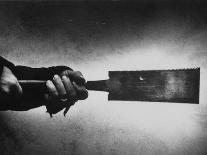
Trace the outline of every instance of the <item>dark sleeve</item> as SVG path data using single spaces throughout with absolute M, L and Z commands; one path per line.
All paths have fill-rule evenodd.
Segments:
M 62 71 L 67 70 L 72 70 L 72 69 L 66 66 L 56 66 L 45 68 L 44 67 L 40 68 L 33 68 L 25 66 L 15 66 L 13 72 L 19 81 L 20 80 L 47 80 L 52 79 L 52 77 L 56 74 L 60 74 Z
M 5 66 L 11 69 L 12 71 L 14 69 L 15 65 L 4 58 L 0 56 L 0 76 L 2 74 L 3 66 Z
M 33 68 L 25 66 L 16 66 L 12 63 L 4 58 L 0 56 L 0 75 L 1 75 L 3 67 L 4 66 L 8 67 L 13 73 L 17 78 L 19 80 L 47 80 L 52 79 L 53 75 L 58 74 L 65 70 L 72 70 L 72 69 L 66 66 L 56 66 L 45 68 L 46 67 L 38 68 Z

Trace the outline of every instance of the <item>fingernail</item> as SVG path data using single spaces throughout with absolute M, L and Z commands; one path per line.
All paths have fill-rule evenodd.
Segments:
M 87 82 L 82 74 L 80 77 L 81 78 L 85 81 L 83 82 Z
M 63 74 L 62 79 L 66 79 L 68 78 L 64 75 Z
M 54 75 L 53 79 L 57 79 L 58 77 L 58 75 Z
M 52 81 L 48 80 L 46 81 L 46 85 L 50 84 L 51 82 Z

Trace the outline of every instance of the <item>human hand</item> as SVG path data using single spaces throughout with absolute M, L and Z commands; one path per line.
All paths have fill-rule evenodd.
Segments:
M 0 99 L 1 101 L 0 106 L 0 110 L 8 110 L 11 106 L 12 108 L 12 102 L 10 101 L 17 99 L 21 97 L 22 93 L 22 89 L 17 79 L 10 69 L 4 66 L 2 72 L 0 79 Z
M 88 96 L 88 92 L 85 87 L 85 80 L 81 72 L 77 71 L 65 70 L 59 75 L 54 75 L 53 79 L 46 82 L 47 90 L 48 88 L 48 92 L 49 93 L 45 94 L 45 98 L 48 104 L 45 106 L 47 106 L 47 110 L 50 115 L 54 114 L 60 111 L 65 108 L 64 115 L 66 114 L 70 107 L 71 106 L 77 101 L 86 99 Z

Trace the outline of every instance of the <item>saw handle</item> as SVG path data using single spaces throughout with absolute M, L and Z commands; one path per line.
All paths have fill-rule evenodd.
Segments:
M 46 88 L 46 81 L 44 80 L 18 80 L 19 84 L 23 87 L 24 90 L 24 88 L 29 89 L 33 88 L 34 89 L 35 87 L 35 91 L 37 89 L 41 89 L 45 90 Z M 107 82 L 109 80 L 100 80 L 98 81 L 88 81 L 85 85 L 85 86 L 87 90 L 102 91 L 108 91 Z
M 46 81 L 34 80 L 18 80 L 18 81 L 22 88 L 23 92 L 23 94 L 21 98 L 24 103 L 25 101 L 30 103 L 31 101 L 32 103 L 33 104 L 35 108 L 36 107 L 40 106 L 40 101 L 43 101 L 45 97 L 44 95 L 48 92 L 46 85 Z
M 34 86 L 34 85 L 38 86 L 42 86 L 46 84 L 46 81 L 44 80 L 18 80 L 18 81 L 21 86 Z

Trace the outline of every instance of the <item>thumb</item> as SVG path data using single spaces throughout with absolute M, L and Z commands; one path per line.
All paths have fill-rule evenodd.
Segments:
M 23 92 L 22 88 L 19 83 L 17 79 L 16 78 L 16 83 L 17 84 L 13 85 L 12 91 L 15 97 L 20 98 L 22 96 Z

